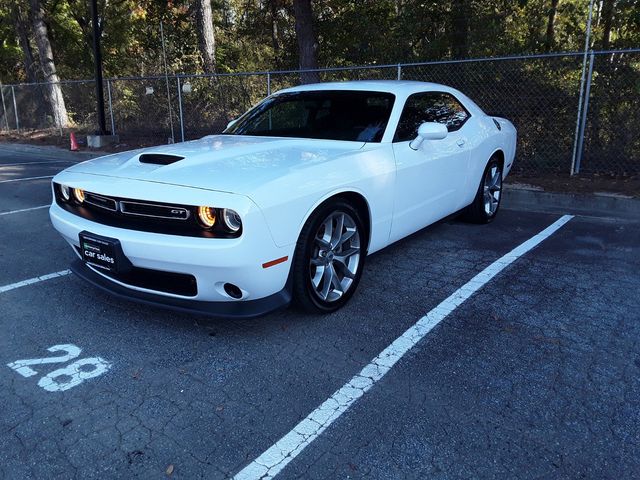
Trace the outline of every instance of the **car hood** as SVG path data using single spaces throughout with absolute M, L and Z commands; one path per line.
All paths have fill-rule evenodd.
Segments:
M 361 149 L 365 144 L 361 142 L 224 135 L 217 135 L 178 144 L 148 148 L 105 156 L 84 162 L 69 168 L 71 172 L 147 181 L 249 195 L 254 188 L 298 170 L 322 163 Z M 159 161 L 174 161 L 168 164 L 150 163 Z M 184 157 L 178 160 L 169 156 Z

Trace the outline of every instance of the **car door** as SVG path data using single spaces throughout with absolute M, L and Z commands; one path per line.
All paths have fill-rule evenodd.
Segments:
M 397 169 L 393 221 L 390 240 L 395 241 L 420 229 L 462 208 L 463 196 L 467 175 L 470 153 L 464 125 L 471 115 L 452 94 L 441 92 L 426 92 L 410 95 L 406 101 L 394 137 L 393 148 Z M 423 122 L 438 122 L 447 125 L 448 135 L 442 140 L 425 140 L 415 151 L 409 143 L 416 138 L 418 128 Z

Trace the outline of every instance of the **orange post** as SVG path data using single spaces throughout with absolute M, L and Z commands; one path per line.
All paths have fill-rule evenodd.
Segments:
M 78 145 L 74 132 L 71 132 L 70 135 L 70 150 L 73 151 L 78 151 L 79 149 Z

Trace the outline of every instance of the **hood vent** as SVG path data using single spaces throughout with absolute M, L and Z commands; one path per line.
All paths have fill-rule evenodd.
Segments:
M 179 161 L 185 158 L 183 156 L 165 154 L 153 153 L 140 155 L 139 162 L 143 163 L 161 165 L 168 165 Z

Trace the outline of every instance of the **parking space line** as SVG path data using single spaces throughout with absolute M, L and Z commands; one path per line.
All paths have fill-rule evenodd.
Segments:
M 45 164 L 58 163 L 76 163 L 76 161 L 72 160 L 52 160 L 48 161 L 44 161 L 28 162 L 14 163 L 4 164 L 0 163 L 0 168 L 16 166 L 35 165 Z
M 16 289 L 21 287 L 30 285 L 42 282 L 48 280 L 60 277 L 65 276 L 71 273 L 70 270 L 65 270 L 25 280 L 15 283 L 3 286 L 0 286 L 0 293 L 2 293 Z
M 253 480 L 273 478 L 290 462 L 295 458 L 374 385 L 412 348 L 419 342 L 437 325 L 458 307 L 514 261 L 534 248 L 573 218 L 573 215 L 565 215 L 549 226 L 488 266 L 415 323 L 378 355 L 356 375 L 272 446 L 234 476 L 234 480 Z
M 1 180 L 0 183 L 7 183 L 12 182 L 25 181 L 43 179 L 49 179 L 54 177 L 52 176 L 37 176 L 39 177 L 35 177 L 19 178 L 15 179 Z
M 4 212 L 0 212 L 0 216 L 1 216 L 18 213 L 23 212 L 31 211 L 46 208 L 47 208 L 51 205 L 43 205 L 41 206 L 33 207 Z

